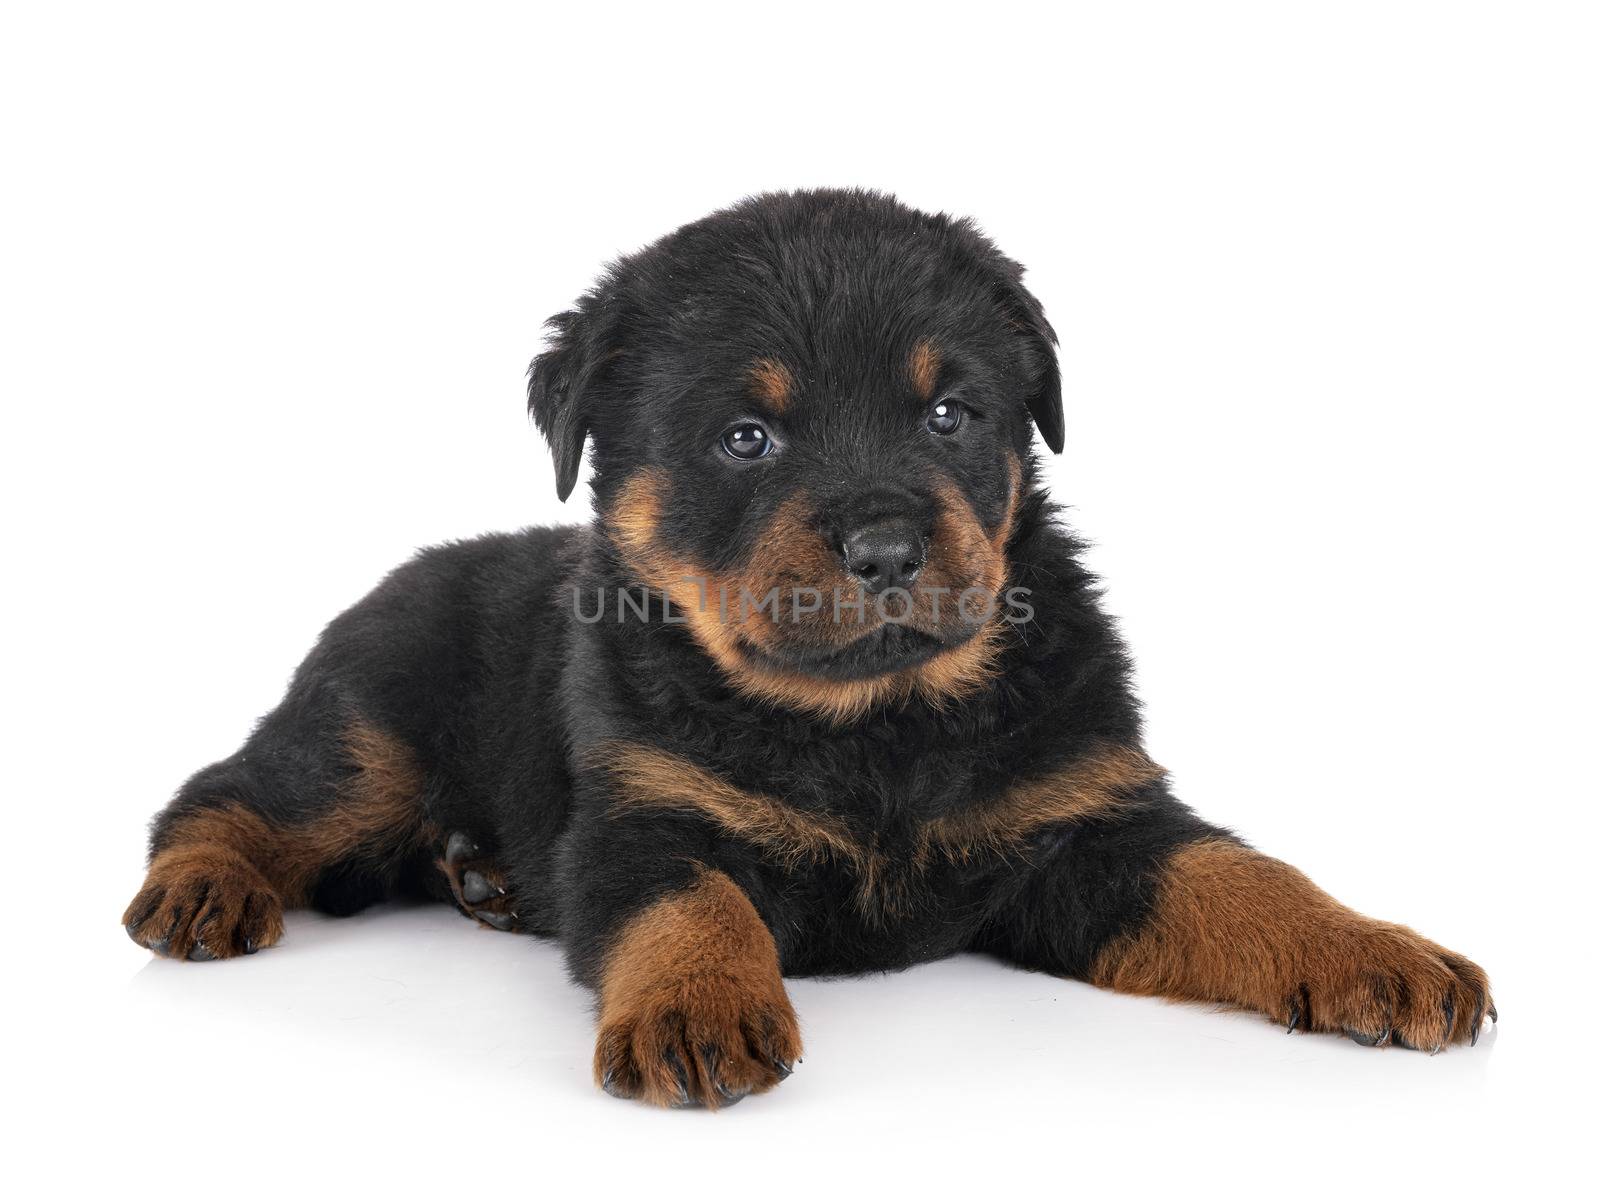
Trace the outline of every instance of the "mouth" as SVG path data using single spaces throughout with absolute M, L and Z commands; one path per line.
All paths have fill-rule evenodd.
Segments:
M 883 625 L 841 647 L 833 648 L 808 647 L 776 652 L 759 648 L 741 640 L 741 650 L 753 664 L 773 669 L 801 673 L 818 678 L 845 681 L 870 679 L 917 666 L 969 640 L 975 630 L 966 631 L 958 638 L 941 638 L 903 624 L 892 623 Z

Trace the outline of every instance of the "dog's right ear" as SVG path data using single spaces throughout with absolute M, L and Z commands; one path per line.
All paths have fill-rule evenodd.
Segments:
M 611 361 L 621 352 L 617 340 L 617 321 L 611 307 L 602 296 L 593 293 L 582 298 L 575 309 L 555 315 L 545 323 L 552 335 L 548 347 L 533 360 L 529 368 L 528 407 L 535 423 L 549 444 L 556 469 L 558 498 L 565 502 L 575 486 L 588 433 L 595 418 L 595 394 Z

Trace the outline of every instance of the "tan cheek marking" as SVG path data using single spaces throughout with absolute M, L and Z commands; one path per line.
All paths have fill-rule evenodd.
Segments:
M 654 541 L 660 520 L 666 476 L 658 469 L 642 469 L 624 481 L 617 500 L 605 516 L 613 537 L 625 555 L 639 557 L 652 554 Z
M 948 480 L 937 482 L 935 491 L 939 501 L 933 537 L 934 560 L 930 565 L 928 580 L 948 586 L 980 587 L 990 594 L 997 594 L 1010 572 L 1006 550 L 1013 532 L 1020 501 L 1020 464 L 1013 453 L 1007 460 L 1008 488 L 1006 510 L 993 535 L 987 532 L 958 488 Z
M 770 646 L 773 630 L 768 616 L 750 613 L 751 620 L 739 624 L 741 594 L 762 601 L 775 581 L 792 589 L 797 573 L 809 572 L 830 607 L 835 585 L 844 593 L 856 586 L 844 577 L 819 537 L 805 525 L 806 500 L 801 496 L 787 500 L 772 524 L 775 535 L 742 572 L 719 576 L 669 555 L 656 540 L 669 483 L 665 471 L 650 467 L 637 472 L 624 483 L 605 521 L 625 561 L 643 583 L 668 596 L 684 617 L 692 635 L 737 690 L 752 699 L 805 712 L 835 723 L 845 723 L 880 705 L 898 703 L 915 693 L 938 705 L 974 693 L 994 677 L 996 655 L 1005 642 L 999 606 L 993 619 L 964 643 L 916 667 L 862 680 L 830 680 L 751 663 L 740 648 L 740 636 L 758 646 Z M 1008 464 L 1011 492 L 1006 514 L 993 536 L 987 535 L 963 499 L 946 508 L 951 523 L 946 541 L 980 563 L 980 583 L 994 593 L 1003 585 L 1008 569 L 1005 554 L 1020 500 L 1020 465 L 1013 455 Z M 858 635 L 878 622 L 874 608 L 868 605 L 863 624 L 830 624 L 823 634 Z M 936 580 L 940 569 L 950 581 L 972 578 L 945 552 L 931 576 Z M 941 618 L 957 613 L 954 595 L 941 601 Z M 729 597 L 729 622 L 723 620 L 718 597 Z M 798 555 L 803 567 L 785 559 L 783 548 Z
M 953 626 L 963 621 L 958 598 L 963 589 L 976 587 L 995 600 L 992 614 L 986 624 L 964 643 L 939 655 L 914 671 L 914 687 L 929 703 L 942 704 L 974 693 L 991 681 L 997 670 L 997 656 L 1006 643 L 1004 606 L 998 595 L 1011 571 L 1007 553 L 1021 499 L 1021 466 L 1013 453 L 1007 463 L 1009 490 L 1005 514 L 992 535 L 986 533 L 957 488 L 947 483 L 940 488 L 940 509 L 935 528 L 935 556 L 924 582 L 953 589 L 941 600 L 939 625 Z M 931 609 L 931 603 L 919 602 L 919 609 Z
M 778 625 L 783 625 L 790 640 L 807 640 L 819 646 L 836 646 L 881 624 L 870 606 L 863 605 L 859 613 L 851 606 L 865 595 L 859 582 L 846 574 L 817 527 L 813 502 L 801 492 L 784 501 L 757 540 L 756 547 L 746 567 L 726 580 L 733 618 L 746 617 L 740 632 L 750 641 L 766 649 L 774 644 Z M 820 598 L 821 609 L 811 618 L 797 608 L 796 590 L 807 607 Z M 835 597 L 839 597 L 838 622 L 833 621 Z
M 788 707 L 836 722 L 845 722 L 879 704 L 905 698 L 917 684 L 913 671 L 858 681 L 828 680 L 751 664 L 739 648 L 739 633 L 747 633 L 753 642 L 763 640 L 760 623 L 749 623 L 747 630 L 721 620 L 717 590 L 725 587 L 730 600 L 730 616 L 738 616 L 739 587 L 752 581 L 742 576 L 719 577 L 671 557 L 655 539 L 667 486 L 666 474 L 658 469 L 642 469 L 624 483 L 606 521 L 626 563 L 644 583 L 668 596 L 684 616 L 692 635 L 738 691 L 755 700 Z M 753 592 L 759 601 L 765 588 Z M 709 581 L 702 596 L 701 580 Z
M 674 557 L 659 544 L 658 532 L 668 487 L 666 472 L 655 467 L 637 471 L 622 484 L 617 500 L 607 515 L 607 524 L 626 564 L 642 583 L 665 595 L 680 612 L 697 641 L 722 666 L 738 661 L 734 633 L 719 620 L 715 581 L 709 572 Z
M 932 535 L 933 561 L 929 564 L 928 583 L 936 582 L 951 587 L 981 587 L 992 593 L 997 585 L 991 582 L 996 573 L 995 556 L 989 540 L 968 503 L 953 483 L 939 482 L 934 489 L 939 502 Z

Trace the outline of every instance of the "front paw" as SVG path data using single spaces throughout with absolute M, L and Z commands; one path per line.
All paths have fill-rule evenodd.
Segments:
M 780 983 L 774 995 L 754 995 L 737 982 L 713 977 L 667 979 L 637 992 L 625 1010 L 605 1013 L 598 1037 L 594 1067 L 596 1080 L 610 1095 L 666 1106 L 701 1105 L 712 1110 L 734 1104 L 751 1093 L 767 1091 L 789 1076 L 801 1053 L 798 1023 Z
M 611 1095 L 667 1106 L 697 1104 L 713 1109 L 733 1104 L 750 1093 L 768 1090 L 788 1076 L 801 1053 L 798 1025 L 783 984 L 779 959 L 772 935 L 743 891 L 723 872 L 701 868 L 688 886 L 662 897 L 635 915 L 615 939 L 604 962 L 600 991 L 600 1021 L 594 1068 L 596 1082 Z
M 1484 1018 L 1497 1020 L 1486 974 L 1478 965 L 1425 939 L 1405 927 L 1367 921 L 1350 930 L 1332 933 L 1305 956 L 1300 980 L 1293 983 L 1278 1015 L 1289 1031 L 1314 1030 L 1341 1033 L 1365 1046 L 1395 1045 L 1434 1053 L 1455 1042 L 1477 1042 Z
M 283 934 L 282 905 L 277 894 L 252 864 L 225 847 L 200 844 L 170 848 L 160 853 L 152 863 L 146 881 L 123 915 L 124 928 L 134 941 L 157 954 L 171 958 L 201 961 L 251 954 L 278 941 Z

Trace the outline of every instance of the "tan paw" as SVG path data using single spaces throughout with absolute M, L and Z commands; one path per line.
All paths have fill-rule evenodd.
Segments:
M 629 922 L 609 954 L 601 990 L 600 1027 L 594 1065 L 595 1081 L 610 1094 L 666 1106 L 698 1104 L 714 1110 L 775 1086 L 790 1074 L 802 1051 L 798 1024 L 786 992 L 773 939 L 744 893 L 723 873 L 704 870 L 690 887 L 661 899 Z
M 1484 1017 L 1497 1020 L 1486 974 L 1476 964 L 1425 939 L 1405 927 L 1373 921 L 1357 924 L 1350 930 L 1331 932 L 1303 961 L 1300 980 L 1277 1015 L 1290 1029 L 1338 1032 L 1365 1046 L 1393 1045 L 1435 1052 L 1452 1043 L 1477 1041 Z
M 281 900 L 257 869 L 235 851 L 213 844 L 189 844 L 166 849 L 153 860 L 144 884 L 123 915 L 123 923 L 132 940 L 162 956 L 199 961 L 251 954 L 280 940 L 283 932 Z
M 625 1012 L 608 1012 L 598 1037 L 595 1059 L 595 1078 L 609 1094 L 665 1106 L 700 1105 L 713 1109 L 732 1105 L 752 1093 L 768 1091 L 789 1076 L 802 1051 L 797 1020 L 780 986 L 777 995 L 754 996 L 741 991 L 733 981 L 704 978 L 662 981 L 657 988 L 645 990 Z

